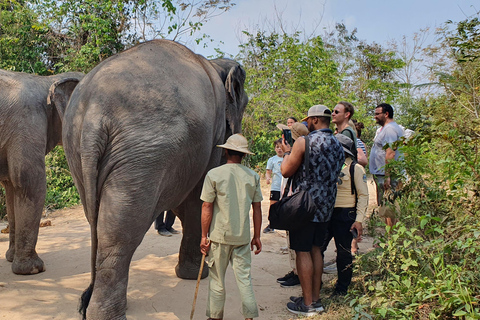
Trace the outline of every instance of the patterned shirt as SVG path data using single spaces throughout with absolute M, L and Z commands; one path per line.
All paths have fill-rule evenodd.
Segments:
M 308 191 L 317 206 L 317 212 L 312 222 L 328 222 L 331 218 L 336 198 L 337 184 L 338 177 L 345 159 L 343 148 L 335 137 L 330 129 L 322 129 L 314 131 L 309 134 L 310 153 L 309 158 L 309 174 L 308 178 L 304 177 L 300 177 L 301 180 L 298 184 L 298 189 Z M 303 163 L 300 172 L 304 172 Z

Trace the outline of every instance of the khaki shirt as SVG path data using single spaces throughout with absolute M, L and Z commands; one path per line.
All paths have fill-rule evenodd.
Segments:
M 337 193 L 335 207 L 344 208 L 351 208 L 355 207 L 355 194 L 351 194 L 350 166 L 352 162 L 351 158 L 348 156 L 342 169 L 339 178 L 342 182 L 337 184 Z M 366 174 L 364 168 L 358 164 L 355 167 L 354 177 L 358 200 L 356 210 L 356 221 L 363 222 L 368 205 L 368 188 Z
M 252 170 L 240 164 L 226 164 L 209 171 L 205 178 L 200 199 L 205 202 L 213 203 L 213 215 L 209 233 L 209 240 L 219 243 L 233 245 L 243 245 L 250 243 L 250 219 L 249 214 L 252 203 L 257 202 L 261 202 L 263 199 L 260 186 L 260 178 L 258 174 Z

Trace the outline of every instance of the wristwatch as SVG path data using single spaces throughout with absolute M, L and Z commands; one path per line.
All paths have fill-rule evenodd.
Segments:
M 286 155 L 290 155 L 291 151 L 286 151 L 288 152 L 284 152 L 284 157 Z

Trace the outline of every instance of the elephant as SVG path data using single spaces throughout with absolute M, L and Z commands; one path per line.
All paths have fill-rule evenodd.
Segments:
M 81 198 L 86 216 L 91 228 L 91 283 L 82 295 L 80 311 L 85 319 L 125 319 L 127 285 L 129 268 L 133 254 L 155 219 L 161 212 L 171 209 L 181 220 L 183 233 L 176 273 L 179 278 L 197 279 L 201 258 L 199 247 L 201 236 L 201 204 L 200 195 L 205 175 L 209 169 L 222 164 L 222 150 L 215 145 L 224 143 L 231 134 L 241 132 L 241 123 L 248 98 L 244 90 L 246 72 L 237 62 L 227 59 L 208 60 L 176 42 L 167 40 L 153 40 L 135 46 L 100 63 L 81 80 L 69 97 L 62 97 L 63 87 L 69 84 L 68 80 L 52 85 L 53 103 L 57 108 L 64 109 L 63 138 L 64 148 L 70 169 Z
M 46 104 L 50 86 L 55 82 L 61 79 L 79 80 L 83 77 L 83 73 L 66 73 L 49 76 L 40 76 L 19 72 L 0 70 L 0 183 L 5 188 L 7 213 L 10 231 L 9 236 L 9 248 L 6 254 L 6 259 L 12 263 L 12 271 L 16 274 L 28 275 L 45 271 L 45 264 L 39 257 L 35 249 L 37 241 L 41 216 L 45 202 L 46 190 L 45 156 L 62 140 L 62 117 L 53 106 Z M 71 85 L 63 89 L 72 91 Z

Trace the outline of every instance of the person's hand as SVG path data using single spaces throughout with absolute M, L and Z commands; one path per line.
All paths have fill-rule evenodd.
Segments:
M 251 243 L 251 251 L 253 251 L 253 247 L 255 246 L 256 247 L 255 254 L 256 255 L 260 253 L 262 249 L 262 245 L 260 239 L 261 238 L 257 238 L 253 237 Z
M 271 183 L 271 178 L 266 178 L 266 183 L 269 184 Z
M 281 146 L 284 153 L 287 152 L 291 152 L 291 148 L 292 148 L 288 143 L 287 144 L 284 136 L 282 133 L 282 142 Z
M 355 221 L 352 225 L 350 229 L 350 231 L 354 229 L 356 229 L 358 234 L 357 238 L 357 242 L 361 242 L 362 241 L 363 227 L 361 222 Z
M 206 237 L 202 237 L 201 240 L 200 246 L 201 252 L 203 255 L 207 255 L 209 251 L 210 247 L 210 240 Z
M 390 189 L 391 185 L 391 178 L 389 177 L 385 177 L 384 184 L 384 190 L 386 190 Z

